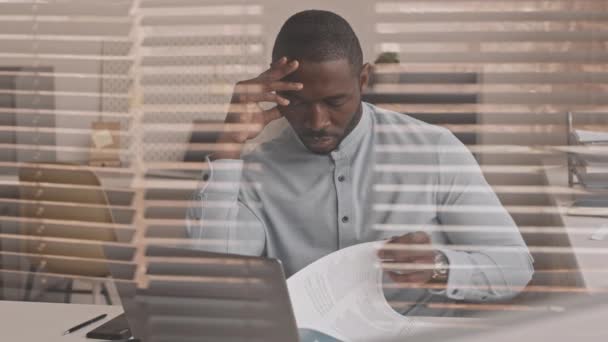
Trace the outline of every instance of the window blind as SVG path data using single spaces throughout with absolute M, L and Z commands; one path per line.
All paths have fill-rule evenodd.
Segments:
M 107 161 L 128 161 L 130 157 L 131 95 L 133 83 L 133 31 L 134 19 L 132 1 L 0 1 L 0 108 L 2 139 L 0 146 L 1 204 L 0 223 L 2 299 L 51 300 L 47 295 L 65 290 L 66 281 L 83 279 L 90 283 L 108 276 L 103 248 L 117 250 L 117 267 L 127 266 L 132 251 L 131 242 L 134 234 L 131 180 L 133 173 L 129 164 L 107 166 L 91 163 L 96 158 Z
M 366 95 L 367 99 L 383 107 L 412 115 L 418 119 L 448 128 L 465 144 L 478 160 L 487 179 L 517 224 L 535 260 L 535 277 L 520 298 L 535 299 L 558 297 L 570 293 L 584 292 L 585 282 L 591 288 L 589 273 L 607 271 L 602 267 L 596 268 L 577 255 L 590 252 L 588 259 L 604 260 L 604 248 L 585 245 L 584 240 L 596 229 L 588 221 L 564 220 L 564 207 L 570 199 L 592 193 L 588 188 L 567 186 L 566 151 L 573 151 L 567 140 L 570 133 L 567 123 L 568 113 L 575 113 L 575 128 L 605 131 L 606 100 L 604 95 L 608 78 L 606 66 L 606 2 L 597 1 L 438 1 L 376 1 L 373 23 L 377 40 L 375 53 L 396 52 L 400 63 L 376 65 L 376 82 Z M 419 187 L 396 184 L 378 184 L 375 191 L 387 192 L 420 191 Z M 485 227 L 441 227 L 445 229 L 476 230 L 483 234 L 501 229 L 491 226 Z M 377 172 L 408 172 L 397 165 L 375 165 Z M 384 153 L 407 153 L 407 148 L 400 146 L 381 146 Z M 407 228 L 379 225 L 378 229 L 398 231 Z M 464 306 L 464 310 L 479 310 L 479 305 Z M 584 246 L 592 248 L 583 252 Z
M 270 6 L 290 6 L 268 1 L 125 0 L 119 1 L 46 1 L 0 2 L 0 94 L 1 252 L 3 298 L 35 300 L 46 294 L 36 288 L 50 289 L 68 279 L 101 281 L 108 275 L 99 270 L 108 257 L 123 276 L 116 279 L 121 285 L 144 285 L 148 282 L 146 246 L 201 244 L 187 237 L 184 216 L 207 165 L 202 158 L 219 147 L 213 144 L 223 122 L 234 82 L 256 76 L 267 67 L 270 48 L 266 20 L 274 13 Z M 556 308 L 533 302 L 565 294 L 604 291 L 593 285 L 593 277 L 605 275 L 605 266 L 590 267 L 586 260 L 602 260 L 605 249 L 579 245 L 598 228 L 594 224 L 566 222 L 559 202 L 595 192 L 580 186 L 567 186 L 567 153 L 589 150 L 588 146 L 570 146 L 568 138 L 573 129 L 605 130 L 607 61 L 606 2 L 589 0 L 569 1 L 465 1 L 429 0 L 425 1 L 374 1 L 374 12 L 352 25 L 374 43 L 374 53 L 397 52 L 400 63 L 374 65 L 373 82 L 364 94 L 364 100 L 450 129 L 476 157 L 489 183 L 516 222 L 535 259 L 536 275 L 521 297 L 512 302 L 497 304 L 428 304 L 435 307 L 448 306 L 464 311 L 550 311 Z M 420 192 L 428 189 L 414 184 L 376 184 L 374 192 Z M 402 165 L 378 164 L 372 167 L 378 173 L 405 173 L 414 171 Z M 442 226 L 446 230 L 479 230 L 480 234 L 501 230 L 490 223 L 482 227 Z M 374 228 L 396 234 L 413 228 L 405 223 L 398 225 L 378 225 Z M 410 153 L 407 146 L 380 145 L 379 153 Z M 407 211 L 409 207 L 380 204 L 376 210 Z M 347 13 L 358 8 L 346 1 L 337 6 Z M 91 171 L 99 181 L 74 183 L 74 179 L 86 179 Z M 68 217 L 51 216 L 56 211 L 73 213 Z M 31 274 L 36 274 L 30 291 L 27 286 Z M 434 172 L 420 165 L 416 172 Z M 605 153 L 603 146 L 594 146 L 596 152 Z M 413 303 L 397 302 L 394 306 L 406 306 Z M 211 245 L 220 241 L 202 241 Z

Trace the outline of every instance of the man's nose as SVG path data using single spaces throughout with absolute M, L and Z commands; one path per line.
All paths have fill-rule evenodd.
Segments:
M 330 125 L 330 118 L 328 113 L 322 104 L 312 104 L 311 107 L 311 113 L 308 124 L 309 128 L 313 130 L 320 130 L 326 128 Z

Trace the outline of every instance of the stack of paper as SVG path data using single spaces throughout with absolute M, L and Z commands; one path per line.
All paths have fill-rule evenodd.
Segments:
M 572 135 L 574 142 L 577 146 L 577 150 L 571 153 L 573 159 L 575 175 L 580 183 L 587 188 L 599 188 L 603 189 L 608 188 L 608 132 L 604 132 L 584 130 L 574 130 Z
M 376 251 L 380 242 L 369 242 L 337 251 L 311 264 L 288 279 L 287 283 L 297 323 L 299 328 L 315 330 L 341 341 L 403 341 L 418 328 L 417 322 L 394 311 L 385 299 L 382 286 L 382 270 L 379 266 Z M 319 341 L 330 341 L 327 339 L 319 339 Z

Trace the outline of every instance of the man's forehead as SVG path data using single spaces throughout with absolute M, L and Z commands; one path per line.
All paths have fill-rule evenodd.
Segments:
M 304 88 L 296 92 L 289 92 L 293 95 L 308 100 L 313 99 L 317 100 L 321 99 L 325 99 L 337 96 L 344 96 L 352 93 L 356 88 L 358 84 L 358 78 L 353 75 L 351 67 L 346 59 L 340 60 L 320 62 L 312 62 L 302 61 L 298 70 L 284 78 L 285 81 L 300 82 L 304 84 Z
M 338 60 L 334 60 L 315 62 L 304 60 L 298 60 L 299 64 L 299 68 L 291 74 L 285 77 L 284 80 L 291 81 L 315 83 L 349 83 L 357 80 L 354 74 L 351 66 L 347 59 L 340 59 Z

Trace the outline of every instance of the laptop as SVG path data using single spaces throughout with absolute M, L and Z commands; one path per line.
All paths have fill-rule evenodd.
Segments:
M 148 286 L 139 289 L 133 279 L 135 269 L 109 267 L 122 303 L 133 337 L 143 341 L 231 341 L 263 341 L 272 342 L 299 341 L 298 332 L 281 263 L 277 259 L 207 252 L 188 248 L 150 246 L 146 249 Z

